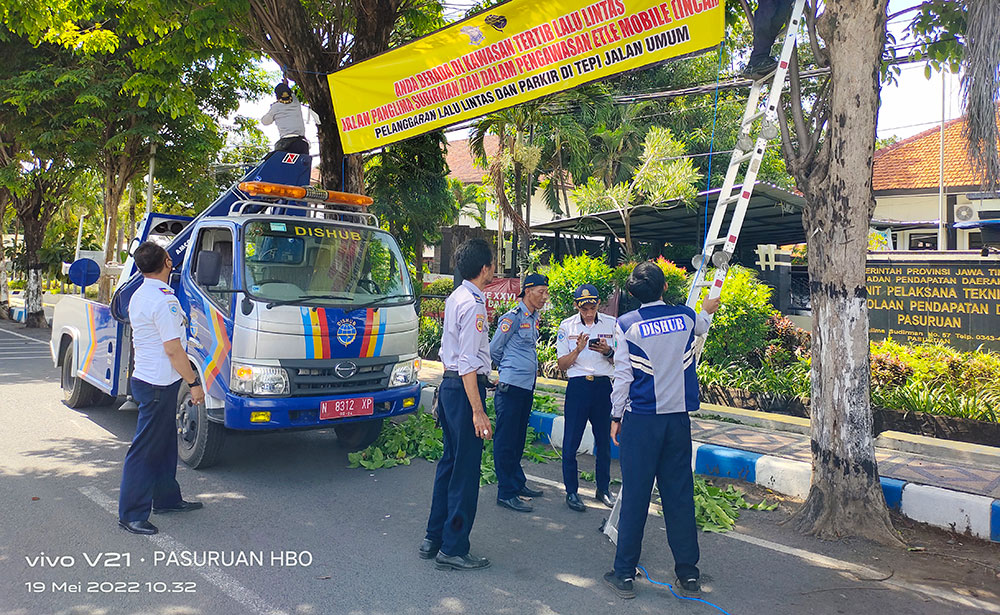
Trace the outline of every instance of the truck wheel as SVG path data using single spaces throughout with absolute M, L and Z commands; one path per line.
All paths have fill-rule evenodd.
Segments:
M 206 468 L 215 463 L 225 438 L 225 427 L 208 419 L 205 403 L 194 406 L 191 402 L 190 387 L 183 381 L 178 392 L 176 420 L 178 429 L 178 455 L 184 463 L 195 469 Z
M 76 376 L 75 364 L 72 344 L 68 344 L 63 352 L 61 376 L 61 384 L 66 405 L 75 409 L 92 405 L 100 395 L 100 391 L 82 379 Z
M 338 438 L 338 442 L 341 447 L 353 452 L 361 450 L 366 448 L 377 440 L 381 432 L 383 423 L 383 419 L 376 419 L 374 420 L 348 423 L 340 425 L 336 425 L 334 428 Z

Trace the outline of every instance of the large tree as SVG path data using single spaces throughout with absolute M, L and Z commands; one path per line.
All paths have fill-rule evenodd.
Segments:
M 883 64 L 887 47 L 887 0 L 828 0 L 820 7 L 807 5 L 804 20 L 808 34 L 809 54 L 818 66 L 831 69 L 814 96 L 805 95 L 798 60 L 791 63 L 790 86 L 779 121 L 786 164 L 808 202 L 802 218 L 809 244 L 812 316 L 812 484 L 807 500 L 792 520 L 800 530 L 826 539 L 857 535 L 885 543 L 897 543 L 880 486 L 873 442 L 869 386 L 868 317 L 866 303 L 865 268 L 869 225 L 875 205 L 872 189 L 872 173 L 881 77 L 887 73 Z M 998 5 L 994 0 L 970 0 L 966 2 L 927 2 L 917 7 L 911 30 L 918 38 L 921 56 L 931 58 L 937 68 L 963 46 L 966 5 L 977 5 L 990 14 L 994 40 Z M 966 73 L 995 76 L 984 85 L 987 100 L 997 101 L 997 54 L 979 52 L 966 55 Z M 981 147 L 995 154 L 995 138 Z M 985 121 L 981 114 L 969 118 L 974 125 Z M 890 57 L 903 49 L 890 45 Z M 995 126 L 995 106 L 988 119 Z M 978 128 L 977 135 L 991 134 Z

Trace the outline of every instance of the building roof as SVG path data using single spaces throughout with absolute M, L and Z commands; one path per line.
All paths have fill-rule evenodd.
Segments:
M 940 125 L 876 151 L 874 158 L 873 187 L 876 194 L 936 192 L 940 181 Z M 966 150 L 966 142 L 963 134 L 966 118 L 962 117 L 945 122 L 944 129 L 944 184 L 946 188 L 974 189 L 979 187 L 981 182 L 974 170 Z
M 449 141 L 447 145 L 447 156 L 446 160 L 450 171 L 449 177 L 457 179 L 466 184 L 481 184 L 483 176 L 487 173 L 487 169 L 479 166 L 476 162 L 469 146 L 469 139 Z M 485 140 L 485 148 L 488 154 L 492 154 L 498 151 L 499 140 L 496 135 L 486 135 Z
M 768 244 L 786 245 L 805 242 L 801 213 L 806 201 L 802 196 L 768 183 L 757 182 L 750 200 L 739 241 L 745 245 Z M 720 188 L 698 193 L 696 207 L 689 207 L 677 200 L 658 206 L 640 206 L 633 208 L 631 215 L 631 236 L 635 240 L 666 242 L 676 244 L 702 245 L 705 219 L 705 201 L 709 201 L 714 209 Z M 624 237 L 624 230 L 620 214 L 617 209 L 578 217 L 566 218 L 542 224 L 532 224 L 532 231 L 573 232 L 594 236 L 610 236 L 609 227 L 618 237 Z M 734 208 L 730 207 L 724 219 L 722 228 L 727 228 Z

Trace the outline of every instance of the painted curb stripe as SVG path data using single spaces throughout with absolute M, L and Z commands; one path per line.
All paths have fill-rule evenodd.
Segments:
M 887 506 L 914 520 L 946 528 L 955 525 L 959 532 L 964 532 L 967 527 L 975 535 L 1000 543 L 1000 500 L 947 489 L 912 483 L 889 477 L 879 477 Z M 726 447 L 693 441 L 692 470 L 699 474 L 735 478 L 762 485 L 780 493 L 793 494 L 801 488 L 793 483 L 796 478 L 774 470 L 779 467 L 793 469 L 796 464 L 808 468 L 808 463 Z M 564 417 L 553 413 L 532 412 L 528 422 L 542 438 L 557 447 L 562 445 Z M 943 509 L 954 509 L 960 518 L 950 519 L 942 515 Z M 758 465 L 772 468 L 758 476 Z M 618 458 L 618 448 L 612 443 L 612 458 Z M 988 507 L 983 514 L 983 504 Z M 761 459 L 767 463 L 759 464 Z

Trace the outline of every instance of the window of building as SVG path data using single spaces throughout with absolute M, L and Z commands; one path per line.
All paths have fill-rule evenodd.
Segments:
M 911 233 L 909 237 L 909 250 L 938 250 L 938 238 L 936 233 Z

